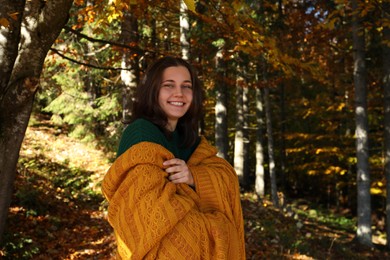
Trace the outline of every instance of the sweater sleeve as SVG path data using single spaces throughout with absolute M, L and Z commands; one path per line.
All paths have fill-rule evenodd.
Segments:
M 195 151 L 189 161 L 189 166 L 194 178 L 196 192 L 200 199 L 199 207 L 204 212 L 213 212 L 217 211 L 223 213 L 236 227 L 241 244 L 244 245 L 244 231 L 243 218 L 240 197 L 240 192 L 238 178 L 234 169 L 227 161 L 216 156 L 217 151 L 214 147 L 208 144 L 206 140 L 202 138 L 201 143 Z M 244 252 L 245 248 L 242 246 L 240 251 Z

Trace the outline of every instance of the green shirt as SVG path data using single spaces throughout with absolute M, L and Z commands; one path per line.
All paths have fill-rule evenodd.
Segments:
M 176 130 L 174 131 L 171 138 L 167 138 L 159 127 L 147 120 L 143 119 L 137 119 L 126 127 L 122 135 L 117 153 L 117 158 L 132 146 L 138 143 L 146 141 L 147 142 L 152 142 L 161 145 L 171 152 L 175 157 L 183 160 L 188 161 L 193 152 L 199 144 L 199 138 L 195 145 L 189 148 L 181 148 L 181 138 Z

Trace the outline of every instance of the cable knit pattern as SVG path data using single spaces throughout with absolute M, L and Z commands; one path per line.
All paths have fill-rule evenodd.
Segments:
M 243 220 L 239 194 L 238 179 L 232 167 L 224 160 L 216 156 L 216 149 L 207 143 L 206 139 L 202 138 L 201 142 L 188 161 L 188 165 L 194 176 L 196 191 L 185 184 L 174 184 L 169 181 L 162 165 L 163 161 L 174 158 L 173 154 L 162 146 L 151 142 L 142 142 L 133 146 L 120 156 L 109 169 L 102 183 L 103 192 L 109 202 L 108 219 L 115 231 L 118 247 L 118 258 L 127 259 L 187 259 L 232 259 L 236 260 L 245 259 L 245 250 Z

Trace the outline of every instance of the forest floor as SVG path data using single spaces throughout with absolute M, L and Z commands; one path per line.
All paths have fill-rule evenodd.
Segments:
M 100 191 L 100 185 L 102 178 L 109 166 L 114 155 L 95 148 L 90 144 L 84 144 L 67 136 L 66 131 L 52 126 L 49 121 L 33 120 L 27 131 L 20 157 L 13 201 L 9 211 L 9 217 L 3 244 L 0 247 L 0 259 L 113 259 L 115 252 L 115 241 L 112 230 L 106 219 L 106 211 L 107 205 Z M 390 253 L 384 249 L 383 240 L 376 236 L 374 241 L 376 246 L 371 248 L 362 246 L 355 242 L 353 221 L 341 217 L 327 216 L 315 209 L 311 209 L 304 205 L 298 206 L 288 205 L 289 210 L 277 210 L 267 200 L 259 201 L 253 193 L 242 193 L 242 204 L 245 222 L 245 233 L 247 259 L 390 259 Z

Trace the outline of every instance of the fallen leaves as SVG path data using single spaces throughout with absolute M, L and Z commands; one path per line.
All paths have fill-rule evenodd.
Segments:
M 114 259 L 116 247 L 113 231 L 106 219 L 106 203 L 99 189 L 100 181 L 109 165 L 107 155 L 95 148 L 84 145 L 77 141 L 44 125 L 29 127 L 22 150 L 13 202 L 9 210 L 9 219 L 4 244 L 0 248 L 0 258 L 9 259 Z M 245 235 L 247 259 L 355 259 L 376 258 L 383 259 L 390 256 L 388 252 L 374 248 L 364 248 L 354 242 L 354 233 L 352 229 L 347 230 L 330 224 L 323 220 L 317 211 L 309 208 L 306 204 L 297 206 L 295 210 L 291 207 L 281 210 L 273 207 L 271 202 L 265 199 L 259 200 L 254 193 L 242 193 L 241 198 L 245 223 Z

